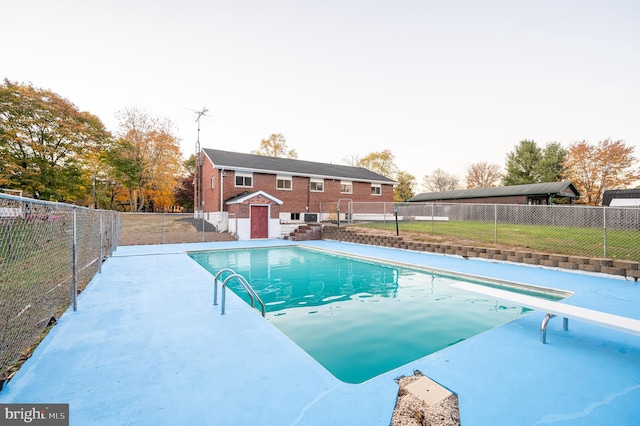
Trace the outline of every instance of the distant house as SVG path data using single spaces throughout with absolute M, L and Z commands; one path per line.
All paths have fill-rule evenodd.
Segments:
M 640 189 L 622 189 L 620 190 L 605 190 L 603 194 L 602 206 L 621 207 L 625 206 L 628 207 L 640 207 Z
M 210 149 L 203 149 L 199 157 L 196 187 L 196 210 L 204 211 L 206 219 L 221 229 L 235 232 L 240 239 L 267 238 L 280 238 L 282 234 L 282 223 L 313 222 L 328 220 L 328 214 L 322 211 L 321 205 L 332 203 L 336 205 L 343 200 L 354 202 L 393 202 L 393 186 L 397 182 L 364 168 L 272 157 Z
M 555 199 L 568 199 L 570 203 L 575 199 L 580 199 L 580 193 L 571 182 L 553 182 L 546 183 L 519 185 L 485 188 L 479 188 L 460 190 L 422 193 L 415 196 L 408 200 L 410 202 L 419 202 L 468 203 L 499 204 L 521 204 L 540 205 L 553 204 Z

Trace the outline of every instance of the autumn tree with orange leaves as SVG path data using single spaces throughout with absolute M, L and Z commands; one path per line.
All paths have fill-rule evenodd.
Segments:
M 108 153 L 107 157 L 116 181 L 122 185 L 123 192 L 120 196 L 127 200 L 131 211 L 164 211 L 173 204 L 173 194 L 178 182 L 177 178 L 181 172 L 182 160 L 178 138 L 173 135 L 173 126 L 170 120 L 152 117 L 145 112 L 135 108 L 129 108 L 119 113 L 120 124 L 119 137 L 115 144 L 115 148 Z
M 566 170 L 564 174 L 565 178 L 571 181 L 581 193 L 581 201 L 586 204 L 593 205 L 601 205 L 604 191 L 610 189 L 624 189 L 640 178 L 640 172 L 634 156 L 634 147 L 629 147 L 622 140 L 614 141 L 607 139 L 593 145 L 583 141 L 577 142 L 570 146 L 563 164 Z

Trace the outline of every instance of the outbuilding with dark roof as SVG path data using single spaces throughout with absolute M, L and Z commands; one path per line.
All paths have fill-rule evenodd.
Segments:
M 543 183 L 483 188 L 437 192 L 427 192 L 416 195 L 407 201 L 412 202 L 435 202 L 460 203 L 505 204 L 532 204 L 536 205 L 547 204 L 553 204 L 556 199 L 567 199 L 570 203 L 575 199 L 580 199 L 580 193 L 571 182 L 551 182 L 549 183 Z
M 636 189 L 629 189 L 607 190 L 604 191 L 602 205 L 607 206 L 624 207 L 622 206 L 631 207 L 640 207 L 640 188 Z

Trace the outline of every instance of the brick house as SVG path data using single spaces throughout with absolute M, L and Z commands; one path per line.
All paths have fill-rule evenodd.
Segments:
M 239 239 L 264 238 L 281 238 L 285 233 L 285 228 L 306 222 L 317 222 L 331 219 L 346 209 L 337 207 L 346 202 L 371 202 L 386 203 L 393 202 L 393 186 L 397 182 L 364 168 L 239 153 L 205 148 L 201 152 L 198 163 L 195 199 L 196 210 L 202 211 L 208 221 L 217 226 L 219 230 L 227 230 L 236 234 Z

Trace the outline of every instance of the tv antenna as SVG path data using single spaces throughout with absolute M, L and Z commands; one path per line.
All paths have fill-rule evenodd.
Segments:
M 194 195 L 194 211 L 203 211 L 204 205 L 204 201 L 201 194 L 202 190 L 202 184 L 201 179 L 202 171 L 200 170 L 203 163 L 203 159 L 200 154 L 201 149 L 199 137 L 200 133 L 200 121 L 203 116 L 205 116 L 208 111 L 205 106 L 201 111 L 196 111 L 197 117 L 195 121 L 197 122 L 197 138 L 195 150 L 195 154 L 196 158 L 194 182 L 195 182 Z
M 196 111 L 197 117 L 195 121 L 197 122 L 197 131 L 196 152 L 196 156 L 198 156 L 200 152 L 200 142 L 199 138 L 200 132 L 200 121 L 203 116 L 205 116 L 208 111 L 207 107 L 203 107 L 202 111 Z

